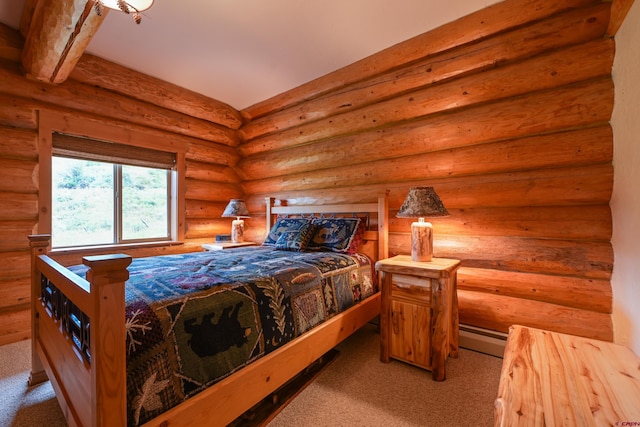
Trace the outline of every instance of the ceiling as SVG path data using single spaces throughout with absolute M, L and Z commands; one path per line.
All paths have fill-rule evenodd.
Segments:
M 226 103 L 240 110 L 317 78 L 395 44 L 497 2 L 495 0 L 338 0 L 155 0 L 154 6 L 143 13 L 142 23 L 136 26 L 131 17 L 118 11 L 111 11 L 85 51 L 95 55 Z M 0 0 L 0 22 L 18 29 L 25 0 Z

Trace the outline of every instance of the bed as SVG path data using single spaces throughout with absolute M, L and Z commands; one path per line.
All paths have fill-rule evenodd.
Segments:
M 266 245 L 228 250 L 135 259 L 123 254 L 84 257 L 82 266 L 62 266 L 48 255 L 49 235 L 30 236 L 32 251 L 32 370 L 29 384 L 50 380 L 69 425 L 96 426 L 133 425 L 227 425 L 300 372 L 379 313 L 380 301 L 373 264 L 387 255 L 387 197 L 381 197 L 371 203 L 316 206 L 274 206 L 274 199 L 266 199 Z M 358 224 L 358 253 L 312 243 L 322 235 L 334 235 L 334 223 Z M 311 222 L 315 224 L 306 250 L 299 250 L 303 227 L 290 225 Z

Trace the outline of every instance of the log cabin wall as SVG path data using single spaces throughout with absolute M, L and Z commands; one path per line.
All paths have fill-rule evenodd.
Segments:
M 70 79 L 60 85 L 51 85 L 24 78 L 19 65 L 24 42 L 20 33 L 0 23 L 0 202 L 3 206 L 0 214 L 0 345 L 30 337 L 30 299 L 29 295 L 30 255 L 28 235 L 38 231 L 38 110 L 48 110 L 85 119 L 89 125 L 94 122 L 145 133 L 151 141 L 155 137 L 167 138 L 185 150 L 186 176 L 185 191 L 186 205 L 184 245 L 125 251 L 134 256 L 140 256 L 201 249 L 200 243 L 211 240 L 215 234 L 229 232 L 230 220 L 219 218 L 229 199 L 242 196 L 239 177 L 232 168 L 239 159 L 237 130 L 241 123 L 241 117 L 237 111 L 224 104 L 121 67 L 90 55 L 84 55 L 76 67 Z M 87 253 L 60 257 L 63 262 L 77 262 Z
M 290 204 L 315 202 L 334 203 L 367 198 L 390 190 L 390 255 L 410 253 L 410 220 L 394 218 L 411 185 L 434 186 L 452 216 L 433 219 L 435 256 L 462 259 L 458 279 L 461 323 L 504 332 L 514 323 L 605 340 L 613 340 L 611 315 L 612 225 L 609 203 L 613 184 L 611 115 L 613 106 L 612 62 L 614 55 L 614 40 L 606 35 L 612 3 L 587 0 L 507 0 L 407 41 L 242 111 L 247 123 L 241 127 L 240 162 L 236 165 L 251 211 L 260 212 L 266 195 L 288 200 Z M 262 239 L 259 224 L 252 218 L 250 230 L 256 240 Z
M 133 256 L 199 249 L 199 244 L 229 229 L 229 221 L 219 218 L 228 199 L 244 194 L 255 217 L 248 220 L 248 237 L 259 242 L 264 236 L 261 215 L 265 195 L 286 199 L 290 204 L 368 201 L 390 190 L 390 255 L 410 252 L 409 221 L 394 217 L 411 185 L 434 185 L 452 215 L 434 220 L 436 256 L 458 258 L 464 262 L 458 278 L 461 322 L 504 332 L 513 322 L 611 341 L 611 216 L 608 204 L 612 187 L 612 138 L 609 123 L 614 98 L 610 71 L 615 47 L 607 32 L 611 3 L 582 0 L 508 0 L 403 43 L 242 111 L 246 124 L 237 132 L 242 120 L 233 108 L 88 55 L 83 56 L 67 82 L 54 86 L 25 79 L 19 69 L 23 40 L 19 33 L 0 24 L 0 199 L 5 207 L 0 214 L 0 344 L 29 338 L 28 263 L 27 235 L 38 230 L 38 110 L 48 109 L 172 139 L 186 147 L 186 240 L 180 247 L 130 251 Z

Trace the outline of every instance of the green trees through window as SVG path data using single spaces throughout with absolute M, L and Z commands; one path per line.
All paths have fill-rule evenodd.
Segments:
M 170 170 L 124 165 L 54 156 L 52 160 L 52 243 L 55 248 L 125 243 L 140 241 L 169 239 L 170 222 L 169 205 L 171 191 L 170 186 Z

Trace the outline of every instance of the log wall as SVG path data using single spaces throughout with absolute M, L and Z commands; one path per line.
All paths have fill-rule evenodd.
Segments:
M 238 112 L 229 106 L 89 55 L 82 56 L 70 79 L 60 85 L 52 85 L 24 78 L 19 63 L 24 42 L 18 32 L 0 24 L 0 202 L 4 208 L 0 212 L 0 345 L 30 337 L 30 298 L 29 294 L 30 254 L 27 236 L 38 231 L 39 160 L 38 145 L 38 110 L 49 110 L 86 119 L 88 123 L 100 123 L 145 134 L 151 141 L 155 137 L 171 140 L 176 146 L 186 150 L 186 219 L 184 244 L 126 251 L 133 256 L 200 250 L 200 243 L 211 240 L 216 233 L 229 232 L 230 220 L 220 218 L 228 199 L 243 196 L 239 178 L 233 168 L 239 160 L 237 131 L 242 119 Z M 87 253 L 57 257 L 64 263 L 78 262 Z
M 615 42 L 606 35 L 612 3 L 583 0 L 549 1 L 507 0 L 400 44 L 242 111 L 247 123 L 241 127 L 240 161 L 237 166 L 251 211 L 259 212 L 265 194 L 289 200 L 290 204 L 315 202 L 338 203 L 390 190 L 390 255 L 410 253 L 410 221 L 394 217 L 411 185 L 433 185 L 452 216 L 433 219 L 435 256 L 462 259 L 458 281 L 461 323 L 505 332 L 514 323 L 612 341 L 610 278 L 613 264 L 611 212 L 608 205 L 612 189 L 612 132 L 609 122 L 613 106 L 612 66 Z M 259 227 L 250 227 L 256 241 L 262 238 Z
M 244 196 L 254 216 L 247 221 L 248 239 L 263 240 L 264 196 L 286 199 L 289 204 L 330 203 L 369 201 L 389 189 L 390 227 L 389 254 L 410 253 L 409 220 L 394 217 L 411 185 L 433 185 L 452 215 L 434 220 L 436 256 L 462 259 L 458 282 L 461 322 L 504 332 L 514 323 L 606 340 L 612 339 L 610 278 L 613 264 L 609 202 L 613 185 L 611 113 L 613 106 L 612 64 L 615 44 L 607 35 L 612 3 L 589 0 L 507 0 L 384 50 L 363 60 L 239 112 L 216 101 L 86 54 L 81 58 L 68 81 L 56 86 L 24 79 L 19 66 L 24 41 L 18 32 L 0 24 L 0 196 L 4 208 L 0 213 L 0 344 L 29 337 L 29 256 L 27 235 L 38 230 L 38 109 L 47 109 L 173 140 L 186 149 L 186 237 L 184 245 L 129 251 L 135 256 L 199 249 L 199 244 L 229 229 L 229 221 L 219 218 L 229 198 Z M 63 261 L 76 263 L 80 255 L 69 255 Z

